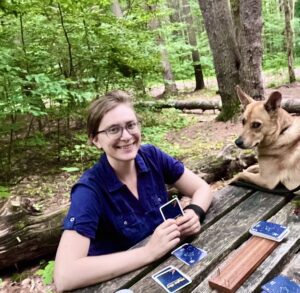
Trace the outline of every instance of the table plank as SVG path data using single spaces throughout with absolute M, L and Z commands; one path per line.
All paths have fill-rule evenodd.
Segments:
M 252 193 L 253 195 L 253 190 L 248 189 L 234 186 L 226 186 L 226 187 L 216 192 L 214 192 L 214 196 L 212 204 L 207 214 L 206 219 L 201 229 L 199 236 L 214 223 L 219 220 L 222 216 L 230 211 L 235 207 L 248 198 Z M 162 258 L 158 261 L 149 265 L 124 275 L 105 282 L 84 288 L 82 288 L 72 291 L 78 293 L 95 293 L 93 292 L 109 293 L 113 292 L 122 288 L 128 288 L 156 267 L 165 260 L 168 256 L 164 257 L 166 258 Z M 137 246 L 143 245 L 149 240 L 146 239 Z
M 136 293 L 143 292 L 146 287 L 148 292 L 157 292 L 161 289 L 159 285 L 150 278 L 152 274 L 169 265 L 173 265 L 181 270 L 192 278 L 192 283 L 188 286 L 182 289 L 182 292 L 191 292 L 195 287 L 201 283 L 214 267 L 221 261 L 234 249 L 246 240 L 250 235 L 248 231 L 252 224 L 260 220 L 265 219 L 276 213 L 285 203 L 286 199 L 282 197 L 260 192 L 256 192 L 224 216 L 218 221 L 202 233 L 193 243 L 195 245 L 207 251 L 208 256 L 200 262 L 191 267 L 184 264 L 174 257 L 170 257 L 160 265 L 153 271 L 148 274 L 130 288 Z
M 259 291 L 260 286 L 265 283 L 274 276 L 276 271 L 280 270 L 283 266 L 284 263 L 289 262 L 295 251 L 299 250 L 300 242 L 300 223 L 295 217 L 293 214 L 294 204 L 291 202 L 286 205 L 277 213 L 272 217 L 269 220 L 277 223 L 289 226 L 290 233 L 286 239 L 282 241 L 278 247 L 273 252 L 257 269 L 245 282 L 237 291 L 239 293 L 247 293 L 252 292 Z M 208 280 L 218 272 L 216 267 L 213 272 L 197 287 L 191 293 L 208 293 L 217 292 L 209 287 Z
M 298 250 L 298 252 L 294 257 L 284 269 L 281 273 L 284 275 L 285 275 L 296 282 L 296 283 L 300 284 L 300 253 Z

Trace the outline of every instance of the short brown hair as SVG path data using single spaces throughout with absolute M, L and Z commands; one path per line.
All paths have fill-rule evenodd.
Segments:
M 115 90 L 110 92 L 103 96 L 97 96 L 95 100 L 90 104 L 88 108 L 87 127 L 87 131 L 88 137 L 90 141 L 94 138 L 98 130 L 98 128 L 105 114 L 117 106 L 121 104 L 127 104 L 133 109 L 132 99 L 128 92 L 119 90 Z

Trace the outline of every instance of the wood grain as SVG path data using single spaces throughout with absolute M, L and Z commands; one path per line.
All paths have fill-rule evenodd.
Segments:
M 242 245 L 237 251 L 235 251 L 227 261 L 217 269 L 217 274 L 209 281 L 209 285 L 213 288 L 226 292 L 231 293 L 236 291 L 244 282 L 247 278 L 279 244 L 278 242 L 266 239 L 260 237 L 252 236 L 249 240 Z

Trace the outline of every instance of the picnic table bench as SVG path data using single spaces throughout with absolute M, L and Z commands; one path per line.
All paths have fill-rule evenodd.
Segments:
M 252 236 L 249 232 L 250 227 L 260 220 L 269 220 L 289 227 L 290 233 L 260 265 L 249 277 L 236 292 L 243 293 L 260 292 L 260 287 L 276 275 L 282 273 L 287 275 L 291 278 L 300 281 L 300 217 L 295 212 L 295 203 L 291 197 L 281 196 L 274 194 L 229 185 L 215 193 L 213 202 L 208 212 L 200 233 L 189 242 L 206 251 L 207 255 L 203 260 L 191 266 L 185 264 L 170 254 L 170 253 L 158 261 L 149 265 L 111 280 L 88 287 L 76 290 L 75 292 L 88 293 L 94 292 L 111 293 L 124 288 L 131 289 L 134 293 L 143 292 L 166 292 L 150 276 L 167 266 L 172 265 L 178 268 L 192 279 L 192 283 L 180 290 L 180 292 L 205 293 L 217 291 L 210 288 L 208 281 L 216 272 L 218 268 L 223 262 Z M 143 245 L 148 239 L 138 244 Z

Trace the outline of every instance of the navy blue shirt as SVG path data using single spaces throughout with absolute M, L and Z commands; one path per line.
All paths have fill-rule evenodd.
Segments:
M 106 154 L 103 154 L 98 162 L 91 169 L 87 170 L 73 187 L 71 191 L 71 204 L 67 215 L 64 221 L 64 229 L 69 230 L 74 230 L 86 237 L 90 238 L 90 245 L 88 255 L 100 255 L 125 250 L 129 248 L 151 234 L 155 229 L 163 220 L 159 210 L 160 206 L 168 201 L 168 196 L 165 183 L 172 184 L 176 182 L 184 172 L 184 168 L 183 164 L 152 145 L 141 146 L 135 159 L 137 171 L 137 186 L 139 198 L 137 199 L 130 191 L 117 177 L 114 171 L 108 162 Z

